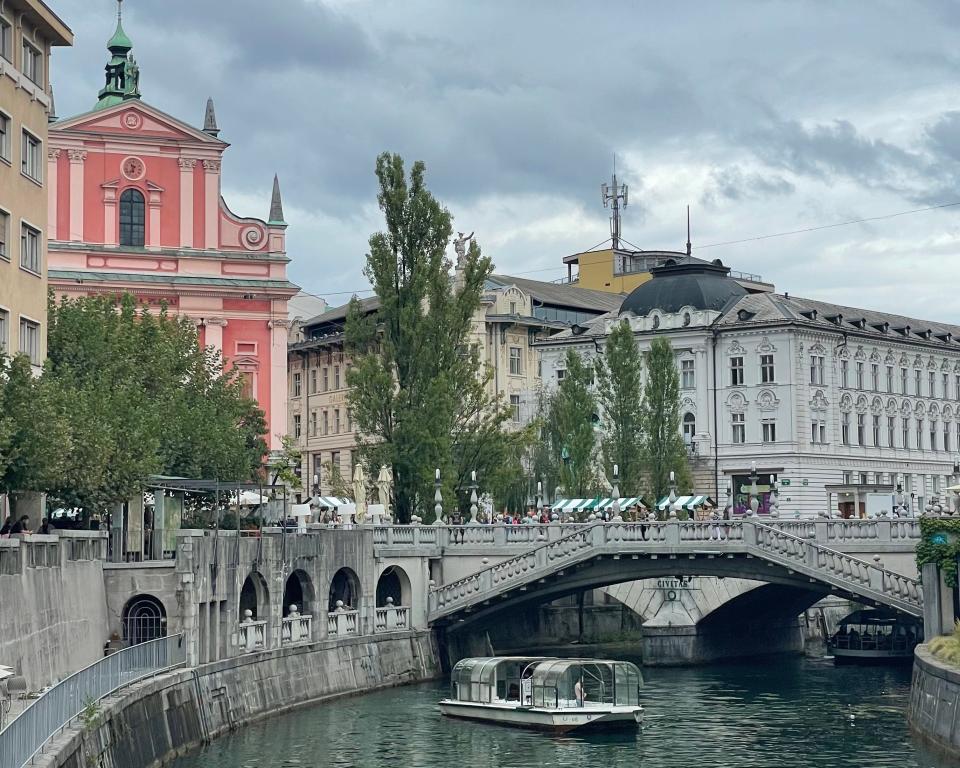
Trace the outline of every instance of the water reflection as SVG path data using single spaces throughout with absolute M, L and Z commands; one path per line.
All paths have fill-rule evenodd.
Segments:
M 911 740 L 903 715 L 909 691 L 909 668 L 894 669 L 835 667 L 827 661 L 789 658 L 750 664 L 731 664 L 689 669 L 646 669 L 643 695 L 646 717 L 642 732 L 556 737 L 529 731 L 440 718 L 435 702 L 447 693 L 445 683 L 423 684 L 328 702 L 249 726 L 174 764 L 179 768 L 224 768 L 273 766 L 367 768 L 519 768 L 576 766 L 666 768 L 711 768 L 715 766 L 746 768 L 944 768 L 952 763 L 932 755 Z

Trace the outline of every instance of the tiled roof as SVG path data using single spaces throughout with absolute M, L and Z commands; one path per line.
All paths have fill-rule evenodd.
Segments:
M 556 283 L 533 280 L 525 278 L 499 274 L 494 274 L 487 280 L 501 287 L 515 285 L 541 303 L 576 309 L 593 310 L 599 312 L 618 310 L 626 295 Z

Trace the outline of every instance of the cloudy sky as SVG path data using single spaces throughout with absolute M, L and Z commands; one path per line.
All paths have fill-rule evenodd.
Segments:
M 563 276 L 562 256 L 599 244 L 610 232 L 598 187 L 609 176 L 614 156 L 631 193 L 623 224 L 624 237 L 641 248 L 683 248 L 685 205 L 692 208 L 694 253 L 770 279 L 781 292 L 960 323 L 960 205 L 789 236 L 722 243 L 960 202 L 960 4 L 952 0 L 763 0 L 663 2 L 559 0 L 125 0 L 124 26 L 135 45 L 145 101 L 199 126 L 208 94 L 214 97 L 223 138 L 232 143 L 223 167 L 224 196 L 237 213 L 266 217 L 273 172 L 282 179 L 292 280 L 336 305 L 367 286 L 361 272 L 368 236 L 380 227 L 373 170 L 376 154 L 387 149 L 426 162 L 430 186 L 453 212 L 457 229 L 474 230 L 499 271 L 548 280 Z M 111 0 L 47 0 L 76 32 L 76 48 L 57 51 L 53 67 L 59 116 L 84 112 L 94 104 L 116 15 Z

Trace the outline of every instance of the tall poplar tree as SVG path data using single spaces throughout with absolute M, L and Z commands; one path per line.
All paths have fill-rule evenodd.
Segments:
M 643 455 L 651 494 L 658 500 L 670 490 L 669 473 L 675 472 L 676 482 L 681 493 L 689 490 L 691 483 L 685 448 L 680 431 L 680 381 L 673 350 L 669 341 L 663 337 L 657 337 L 646 356 L 647 376 L 641 412 L 641 423 L 643 435 Z
M 380 303 L 376 312 L 365 316 L 354 299 L 346 323 L 346 346 L 353 363 L 347 374 L 351 414 L 361 436 L 360 454 L 371 470 L 385 463 L 393 469 L 395 510 L 399 520 L 406 523 L 414 511 L 432 517 L 434 469 L 441 469 L 445 509 L 453 509 L 456 490 L 474 455 L 489 458 L 486 449 L 495 450 L 502 434 L 499 428 L 509 417 L 509 409 L 487 393 L 485 373 L 476 351 L 467 344 L 473 316 L 479 306 L 484 283 L 493 267 L 473 240 L 454 283 L 445 253 L 452 234 L 451 215 L 425 187 L 423 162 L 414 163 L 408 181 L 401 156 L 384 152 L 377 158 L 378 200 L 387 229 L 370 236 L 365 272 Z
M 592 460 L 597 438 L 594 426 L 597 409 L 596 399 L 591 389 L 591 370 L 576 351 L 571 349 L 567 351 L 565 374 L 552 398 L 549 409 L 548 428 L 553 456 L 558 459 L 560 482 L 564 492 L 571 497 L 583 498 L 592 494 L 596 486 L 596 479 Z
M 643 481 L 643 438 L 642 415 L 643 388 L 641 378 L 643 360 L 628 321 L 623 321 L 610 332 L 605 344 L 605 359 L 598 359 L 596 366 L 598 401 L 602 410 L 603 435 L 601 445 L 608 476 L 612 478 L 612 468 L 615 463 L 619 470 L 619 488 L 624 495 L 640 495 Z

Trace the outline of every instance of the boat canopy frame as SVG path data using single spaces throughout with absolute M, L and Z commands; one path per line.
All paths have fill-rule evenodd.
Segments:
M 519 701 L 522 705 L 551 709 L 599 706 L 638 706 L 642 676 L 637 665 L 627 661 L 542 657 L 477 657 L 460 660 L 451 672 L 451 696 L 453 700 L 486 704 L 500 702 Z M 529 679 L 529 688 L 522 693 L 525 681 Z M 576 695 L 578 681 L 580 685 L 580 696 Z

